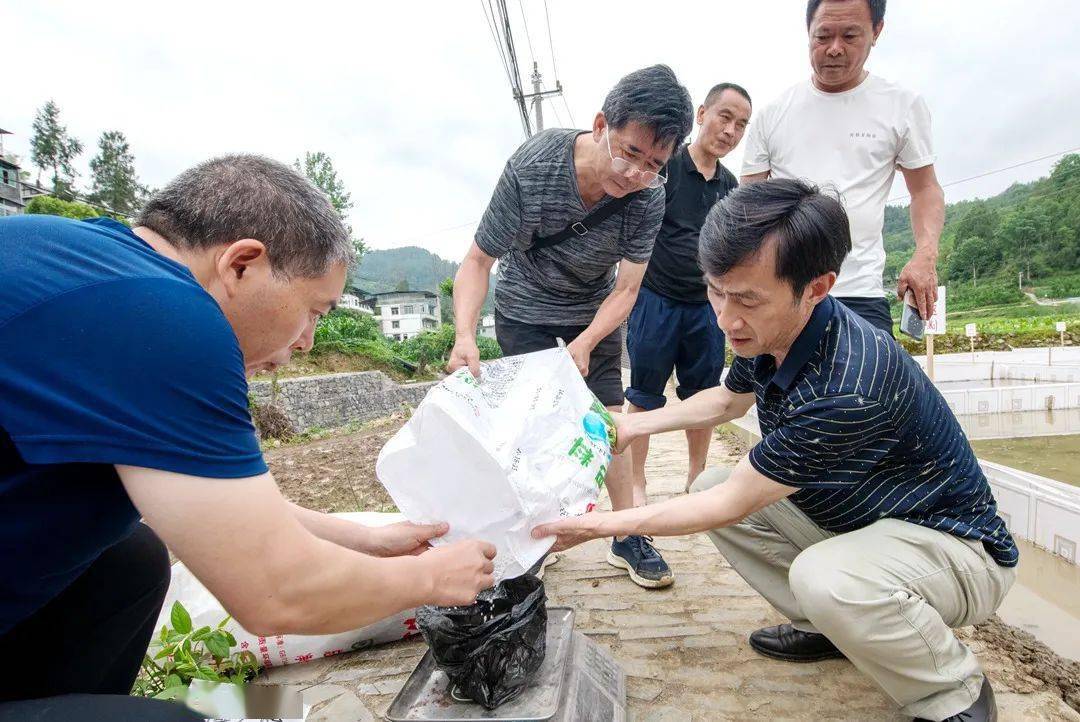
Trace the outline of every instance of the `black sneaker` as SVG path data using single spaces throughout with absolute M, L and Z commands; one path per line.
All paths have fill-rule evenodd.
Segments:
M 613 540 L 607 559 L 608 563 L 616 567 L 624 569 L 628 572 L 633 582 L 644 588 L 660 588 L 670 586 L 675 581 L 669 566 L 651 544 L 652 537 L 635 535 L 628 536 L 622 541 Z

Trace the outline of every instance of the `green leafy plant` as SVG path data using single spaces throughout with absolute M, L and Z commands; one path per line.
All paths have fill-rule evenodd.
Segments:
M 455 329 L 453 325 L 446 324 L 435 330 L 423 332 L 396 345 L 402 357 L 419 364 L 434 364 L 443 367 L 448 360 L 455 341 Z M 477 343 L 481 360 L 489 360 L 501 357 L 501 350 L 496 341 L 488 337 L 478 336 Z
M 162 699 L 176 699 L 182 697 L 193 679 L 242 684 L 254 678 L 261 670 L 257 657 L 248 650 L 231 651 L 238 644 L 235 638 L 225 627 L 231 617 L 226 617 L 215 627 L 206 626 L 194 628 L 189 613 L 178 600 L 172 605 L 170 617 L 171 627 L 164 625 L 157 638 L 151 641 L 150 649 L 144 658 L 139 675 L 132 691 L 132 695 Z
M 63 200 L 52 196 L 43 195 L 33 197 L 27 204 L 25 211 L 28 214 L 54 215 L 79 220 L 98 217 L 102 214 L 95 208 L 85 203 Z

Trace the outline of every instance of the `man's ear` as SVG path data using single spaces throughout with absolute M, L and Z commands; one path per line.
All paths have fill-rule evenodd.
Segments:
M 835 283 L 837 276 L 836 272 L 829 272 L 817 277 L 810 282 L 804 292 L 804 300 L 815 306 L 823 300 L 830 292 Z
M 884 19 L 873 28 L 873 37 L 872 46 L 875 45 L 879 37 L 883 30 L 884 26 Z
M 604 114 L 601 110 L 595 116 L 592 128 L 594 140 L 595 142 L 599 143 L 607 126 L 607 121 Z
M 706 109 L 703 103 L 698 109 L 696 115 L 696 122 L 699 126 L 703 124 Z
M 229 296 L 235 296 L 238 292 L 240 283 L 246 278 L 250 279 L 253 274 L 269 273 L 269 261 L 265 247 L 260 241 L 253 239 L 242 239 L 227 245 L 217 259 L 216 268 L 219 279 Z

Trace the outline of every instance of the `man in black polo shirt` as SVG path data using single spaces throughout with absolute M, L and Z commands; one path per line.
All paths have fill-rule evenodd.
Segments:
M 645 434 L 710 426 L 740 417 L 756 401 L 762 439 L 733 469 L 706 470 L 693 484 L 693 494 L 626 511 L 590 514 L 539 527 L 535 536 L 559 535 L 558 548 L 613 534 L 683 535 L 706 530 L 729 564 L 791 622 L 751 633 L 750 646 L 765 656 L 798 663 L 845 656 L 914 718 L 936 720 L 994 720 L 997 714 L 992 691 L 973 652 L 952 635 L 950 628 L 980 623 L 994 613 L 1014 581 L 1018 553 L 972 450 L 945 400 L 911 357 L 889 336 L 828 295 L 851 243 L 847 217 L 839 202 L 800 180 L 777 179 L 740 187 L 712 209 L 701 231 L 701 255 L 711 302 L 737 357 L 724 383 L 673 407 L 616 418 L 620 448 Z M 773 715 L 790 716 L 779 708 L 792 700 L 777 700 Z
M 692 143 L 683 146 L 669 161 L 665 189 L 665 213 L 634 309 L 628 320 L 627 346 L 632 376 L 626 392 L 630 412 L 654 410 L 666 404 L 665 387 L 674 370 L 678 377 L 676 393 L 681 400 L 718 385 L 724 365 L 724 335 L 709 304 L 703 274 L 698 261 L 698 241 L 703 221 L 710 208 L 738 185 L 735 176 L 719 162 L 739 144 L 751 117 L 751 99 L 745 88 L 729 82 L 714 85 L 695 115 L 700 130 Z M 689 456 L 687 488 L 704 469 L 713 429 L 686 429 Z M 646 504 L 645 466 L 650 440 L 645 435 L 631 448 L 635 505 Z M 669 574 L 663 579 L 669 583 L 674 578 Z

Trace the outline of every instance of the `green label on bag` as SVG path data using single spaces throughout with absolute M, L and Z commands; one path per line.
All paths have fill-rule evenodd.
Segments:
M 593 395 L 594 401 L 590 410 L 596 413 L 601 419 L 606 429 L 609 444 L 612 450 L 616 448 L 617 434 L 613 418 L 608 409 Z

